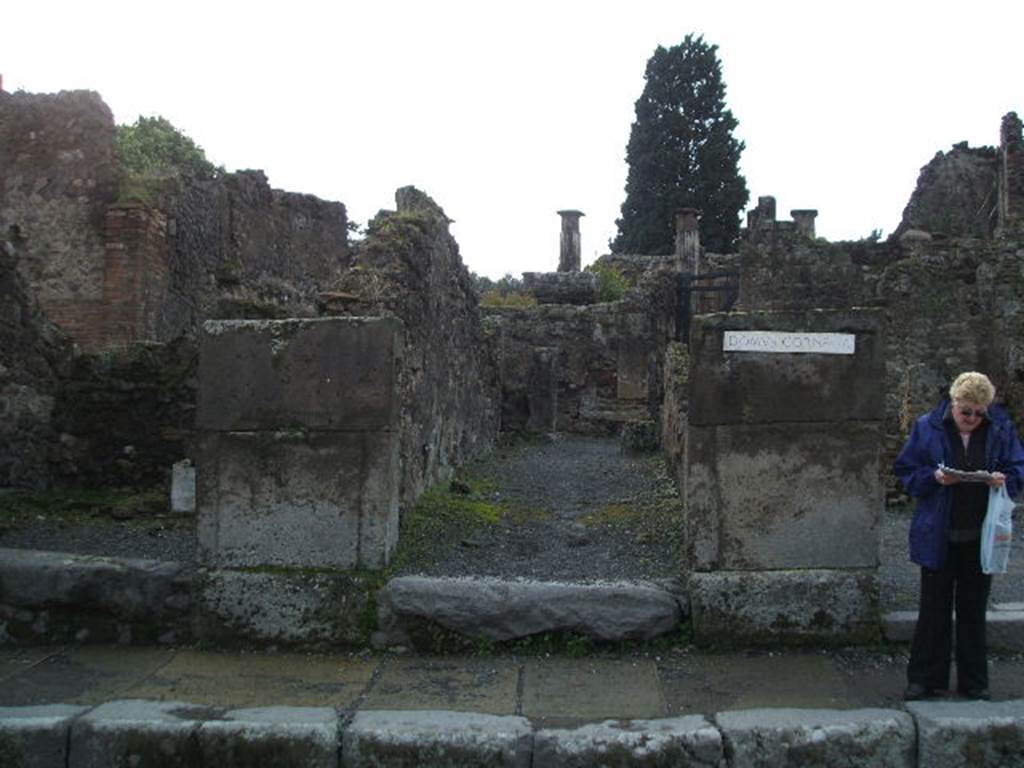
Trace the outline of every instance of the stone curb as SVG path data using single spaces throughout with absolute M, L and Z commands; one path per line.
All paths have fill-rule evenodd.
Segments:
M 0 764 L 12 768 L 37 768 L 66 767 L 68 758 L 68 736 L 73 722 L 89 708 L 64 705 L 46 705 L 40 706 L 0 708 Z
M 381 768 L 385 766 L 403 766 L 435 765 L 450 768 L 489 766 L 508 768 L 530 768 L 533 746 L 533 735 L 530 723 L 523 717 L 440 711 L 369 711 L 357 713 L 343 733 L 342 765 L 348 768 Z
M 6 768 L 86 768 L 115 765 L 164 765 L 236 767 L 305 765 L 317 768 L 354 768 L 422 765 L 574 768 L 598 764 L 614 766 L 796 766 L 871 765 L 897 768 L 1024 765 L 1024 699 L 1001 702 L 914 702 L 902 710 L 751 709 L 718 713 L 710 720 L 698 715 L 650 720 L 608 720 L 575 728 L 535 730 L 526 717 L 443 711 L 360 711 L 346 725 L 335 709 L 284 707 L 227 710 L 184 703 L 134 700 L 113 701 L 92 709 L 64 705 L 0 708 L 0 763 Z
M 619 721 L 610 720 L 573 729 L 550 729 L 538 731 L 534 737 L 533 768 L 586 768 L 597 765 L 657 765 L 718 766 L 722 764 L 724 753 L 721 733 L 701 715 L 650 720 Z
M 721 732 L 730 768 L 745 768 L 757 766 L 800 766 L 804 768 L 829 768 L 836 765 L 865 765 L 889 768 L 912 768 L 915 764 L 915 728 L 913 718 L 905 712 L 881 709 L 837 710 L 809 709 L 751 709 L 717 714 L 715 720 Z
M 932 768 L 952 768 L 962 766 L 974 768 L 1000 768 L 1024 765 L 1024 699 L 1001 702 L 979 702 L 961 703 L 924 701 L 909 703 L 906 708 L 916 720 L 918 739 L 918 764 Z

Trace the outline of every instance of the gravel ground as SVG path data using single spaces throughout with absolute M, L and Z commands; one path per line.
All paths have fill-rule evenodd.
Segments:
M 659 456 L 622 453 L 616 439 L 560 435 L 546 442 L 525 442 L 498 448 L 491 456 L 464 469 L 464 476 L 485 479 L 494 499 L 516 510 L 497 523 L 466 530 L 441 531 L 433 557 L 403 570 L 434 575 L 475 575 L 570 580 L 649 579 L 675 575 L 678 557 L 681 504 Z M 193 521 L 174 518 L 117 521 L 101 514 L 71 519 L 43 514 L 0 524 L 0 547 L 31 548 L 110 556 L 147 558 L 195 563 L 195 537 Z M 915 609 L 919 570 L 905 559 L 910 510 L 892 507 L 883 513 L 880 542 L 882 609 Z M 993 579 L 993 602 L 1024 602 L 1024 517 L 1018 512 L 1009 573 Z
M 542 442 L 523 442 L 498 448 L 489 458 L 463 468 L 462 476 L 481 480 L 494 489 L 490 498 L 515 510 L 497 524 L 479 527 L 467 535 L 453 530 L 437 537 L 446 544 L 437 548 L 432 559 L 403 567 L 403 572 L 431 575 L 482 575 L 510 578 L 587 581 L 672 577 L 676 569 L 681 513 L 680 500 L 659 456 L 651 454 L 628 454 L 621 451 L 617 439 L 559 435 Z

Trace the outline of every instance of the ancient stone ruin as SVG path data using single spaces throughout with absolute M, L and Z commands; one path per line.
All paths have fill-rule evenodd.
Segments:
M 711 254 L 700 245 L 700 211 L 678 211 L 675 254 L 608 254 L 595 268 L 580 269 L 579 211 L 563 210 L 557 271 L 523 276 L 536 307 L 481 307 L 441 206 L 414 187 L 397 190 L 395 210 L 378 213 L 362 241 L 350 242 L 344 205 L 272 189 L 261 171 L 232 172 L 210 181 L 182 178 L 147 204 L 119 200 L 121 174 L 110 111 L 96 93 L 0 94 L 0 238 L 0 488 L 164 482 L 183 458 L 195 465 L 201 570 L 194 580 L 186 623 L 175 613 L 178 636 L 318 644 L 363 643 L 403 514 L 458 466 L 490 450 L 501 432 L 641 435 L 663 451 L 686 505 L 685 546 L 678 569 L 697 638 L 711 641 L 876 639 L 877 522 L 885 496 L 899 496 L 887 469 L 911 422 L 961 369 L 986 369 L 1018 420 L 1024 399 L 1024 215 L 1024 161 L 1020 120 L 1012 113 L 1003 118 L 999 148 L 952 147 L 926 166 L 894 237 L 830 243 L 815 236 L 815 210 L 797 209 L 780 221 L 773 197 L 759 198 L 737 253 Z M 35 610 L 0 594 L 8 633 L 32 633 Z M 621 297 L 602 301 L 602 282 L 610 272 L 623 282 Z

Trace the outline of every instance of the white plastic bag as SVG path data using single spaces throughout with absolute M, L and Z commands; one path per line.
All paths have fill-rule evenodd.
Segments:
M 1006 573 L 1012 543 L 1012 515 L 1015 505 L 1009 496 L 1004 486 L 990 488 L 988 506 L 981 533 L 981 569 L 986 574 Z

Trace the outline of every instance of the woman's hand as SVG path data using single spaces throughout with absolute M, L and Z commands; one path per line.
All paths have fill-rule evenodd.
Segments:
M 1001 487 L 1005 485 L 1006 481 L 1006 477 L 1003 473 L 997 472 L 993 472 L 990 479 L 986 483 L 991 487 Z
M 947 486 L 959 483 L 960 479 L 954 476 L 945 474 L 941 469 L 936 469 L 934 473 L 935 480 L 941 485 Z

